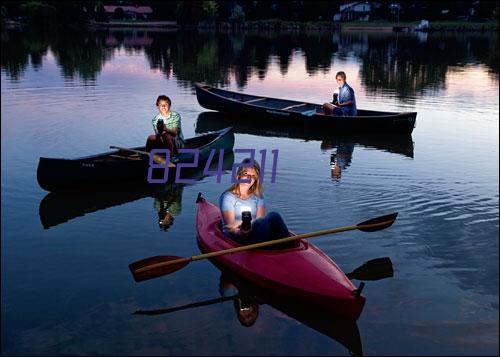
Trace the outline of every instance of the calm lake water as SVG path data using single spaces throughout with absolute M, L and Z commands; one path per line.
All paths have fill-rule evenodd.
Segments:
M 499 36 L 492 34 L 439 34 L 423 35 L 387 33 L 266 34 L 226 34 L 118 29 L 111 31 L 49 33 L 29 30 L 2 32 L 1 75 L 2 222 L 1 271 L 1 354 L 18 355 L 138 354 L 161 355 L 347 355 L 352 347 L 344 340 L 357 337 L 365 355 L 497 355 L 499 344 L 499 243 Z M 198 191 L 213 202 L 231 182 L 227 173 L 218 184 L 215 177 L 197 177 L 196 184 L 181 186 L 170 183 L 154 194 L 137 185 L 55 195 L 40 189 L 35 178 L 39 157 L 73 158 L 108 151 L 110 145 L 129 147 L 143 145 L 156 112 L 155 101 L 159 94 L 168 94 L 181 116 L 185 138 L 234 124 L 236 148 L 279 149 L 277 183 L 264 180 L 267 208 L 281 213 L 292 231 L 302 233 L 354 224 L 386 213 L 400 212 L 394 226 L 372 234 L 355 231 L 311 239 L 347 273 L 370 259 L 388 256 L 393 262 L 395 277 L 366 283 L 366 306 L 356 326 L 343 325 L 330 316 L 309 325 L 267 304 L 261 305 L 257 321 L 250 328 L 240 325 L 230 300 L 153 316 L 134 315 L 135 311 L 167 308 L 219 298 L 220 271 L 208 260 L 198 261 L 171 275 L 135 284 L 127 264 L 154 255 L 199 255 L 195 230 L 196 198 Z M 299 132 L 292 127 L 256 126 L 246 121 L 208 112 L 198 105 L 193 86 L 198 81 L 237 91 L 321 103 L 331 98 L 336 71 L 345 70 L 348 82 L 356 91 L 358 108 L 389 111 L 418 111 L 416 126 L 411 137 L 389 140 L 317 131 Z M 166 232 L 157 225 L 162 204 L 168 206 L 175 220 Z M 342 166 L 341 176 L 332 178 L 331 165 L 332 153 Z M 229 168 L 244 157 L 238 152 L 224 164 Z

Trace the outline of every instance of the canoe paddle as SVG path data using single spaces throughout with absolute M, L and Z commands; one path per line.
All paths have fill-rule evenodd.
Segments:
M 351 272 L 346 274 L 349 279 L 364 280 L 379 280 L 391 277 L 393 276 L 393 270 L 392 263 L 389 257 L 383 257 L 369 260 Z M 132 314 L 139 315 L 156 315 L 165 314 L 177 311 L 215 304 L 227 301 L 231 301 L 239 296 L 239 294 L 215 298 L 199 302 L 191 303 L 174 307 L 151 310 L 137 310 Z
M 118 150 L 131 152 L 143 155 L 150 156 L 150 153 L 146 151 L 142 151 L 133 149 L 120 147 L 116 146 L 110 146 L 111 149 L 118 149 Z M 153 158 L 156 163 L 163 164 L 165 163 L 165 159 L 158 155 L 154 155 L 154 158 Z M 169 162 L 168 167 L 175 167 L 175 164 L 171 162 Z
M 157 256 L 146 258 L 130 264 L 129 267 L 136 282 L 140 282 L 146 280 L 169 274 L 181 269 L 193 261 L 216 257 L 221 255 L 265 247 L 277 244 L 329 234 L 333 234 L 353 230 L 360 230 L 366 232 L 372 232 L 381 230 L 391 226 L 394 222 L 398 214 L 397 212 L 368 220 L 355 225 L 329 229 L 268 241 L 226 249 L 189 257 L 167 256 Z

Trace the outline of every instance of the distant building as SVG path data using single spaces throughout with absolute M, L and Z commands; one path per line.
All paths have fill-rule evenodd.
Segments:
M 368 21 L 370 17 L 371 11 L 371 4 L 366 1 L 362 2 L 347 2 L 340 5 L 339 9 L 339 13 L 334 15 L 334 21 Z
M 150 6 L 119 6 L 105 5 L 104 8 L 105 15 L 109 17 L 108 18 L 121 13 L 123 14 L 123 18 L 127 19 L 138 20 L 146 20 L 154 12 Z

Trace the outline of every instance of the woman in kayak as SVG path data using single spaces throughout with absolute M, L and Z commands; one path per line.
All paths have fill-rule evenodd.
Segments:
M 276 239 L 287 237 L 290 235 L 288 229 L 281 216 L 275 212 L 266 213 L 263 192 L 263 188 L 260 179 L 260 167 L 257 161 L 246 158 L 241 162 L 245 166 L 240 166 L 237 172 L 237 182 L 230 186 L 220 197 L 219 204 L 223 218 L 223 230 L 225 234 L 237 242 L 243 244 L 249 244 Z M 252 222 L 247 226 L 244 217 L 249 217 Z
M 180 114 L 174 111 L 171 111 L 171 99 L 165 95 L 159 95 L 156 101 L 156 106 L 158 107 L 159 113 L 152 119 L 152 123 L 155 134 L 149 136 L 146 143 L 146 151 L 151 151 L 151 149 L 160 148 L 164 148 L 169 149 L 172 155 L 176 154 L 178 149 L 184 147 L 184 139 L 181 128 L 181 118 Z

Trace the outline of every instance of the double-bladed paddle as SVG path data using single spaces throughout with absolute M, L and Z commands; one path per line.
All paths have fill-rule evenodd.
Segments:
M 371 259 L 349 273 L 345 274 L 349 279 L 364 280 L 372 280 L 370 281 L 385 279 L 393 276 L 393 270 L 392 263 L 389 257 L 383 257 L 381 258 Z M 228 296 L 215 298 L 199 302 L 186 304 L 184 305 L 174 307 L 151 310 L 138 310 L 133 313 L 137 315 L 159 315 L 187 309 L 210 305 L 232 300 L 238 297 L 239 294 Z
M 179 306 L 168 308 L 159 309 L 151 310 L 138 310 L 133 313 L 136 315 L 157 315 L 169 313 L 177 311 L 184 310 L 197 307 L 210 305 L 227 301 L 231 301 L 238 297 L 238 294 L 234 295 L 216 298 L 199 302 L 187 304 Z
M 146 151 L 137 150 L 133 149 L 120 147 L 116 146 L 110 146 L 111 149 L 118 149 L 118 150 L 131 152 L 143 155 L 150 156 L 150 153 Z M 158 155 L 154 155 L 153 159 L 156 163 L 160 164 L 164 164 L 166 160 L 162 157 Z M 167 167 L 175 167 L 175 163 L 169 162 Z
M 129 265 L 129 267 L 136 282 L 139 282 L 168 274 L 181 269 L 193 261 L 216 257 L 221 255 L 265 247 L 277 244 L 289 242 L 301 239 L 305 239 L 328 234 L 333 234 L 353 230 L 360 230 L 366 232 L 372 232 L 381 230 L 391 226 L 394 222 L 398 214 L 397 212 L 368 220 L 355 225 L 336 228 L 307 233 L 279 239 L 241 246 L 189 257 L 167 256 L 156 256 L 137 261 Z

